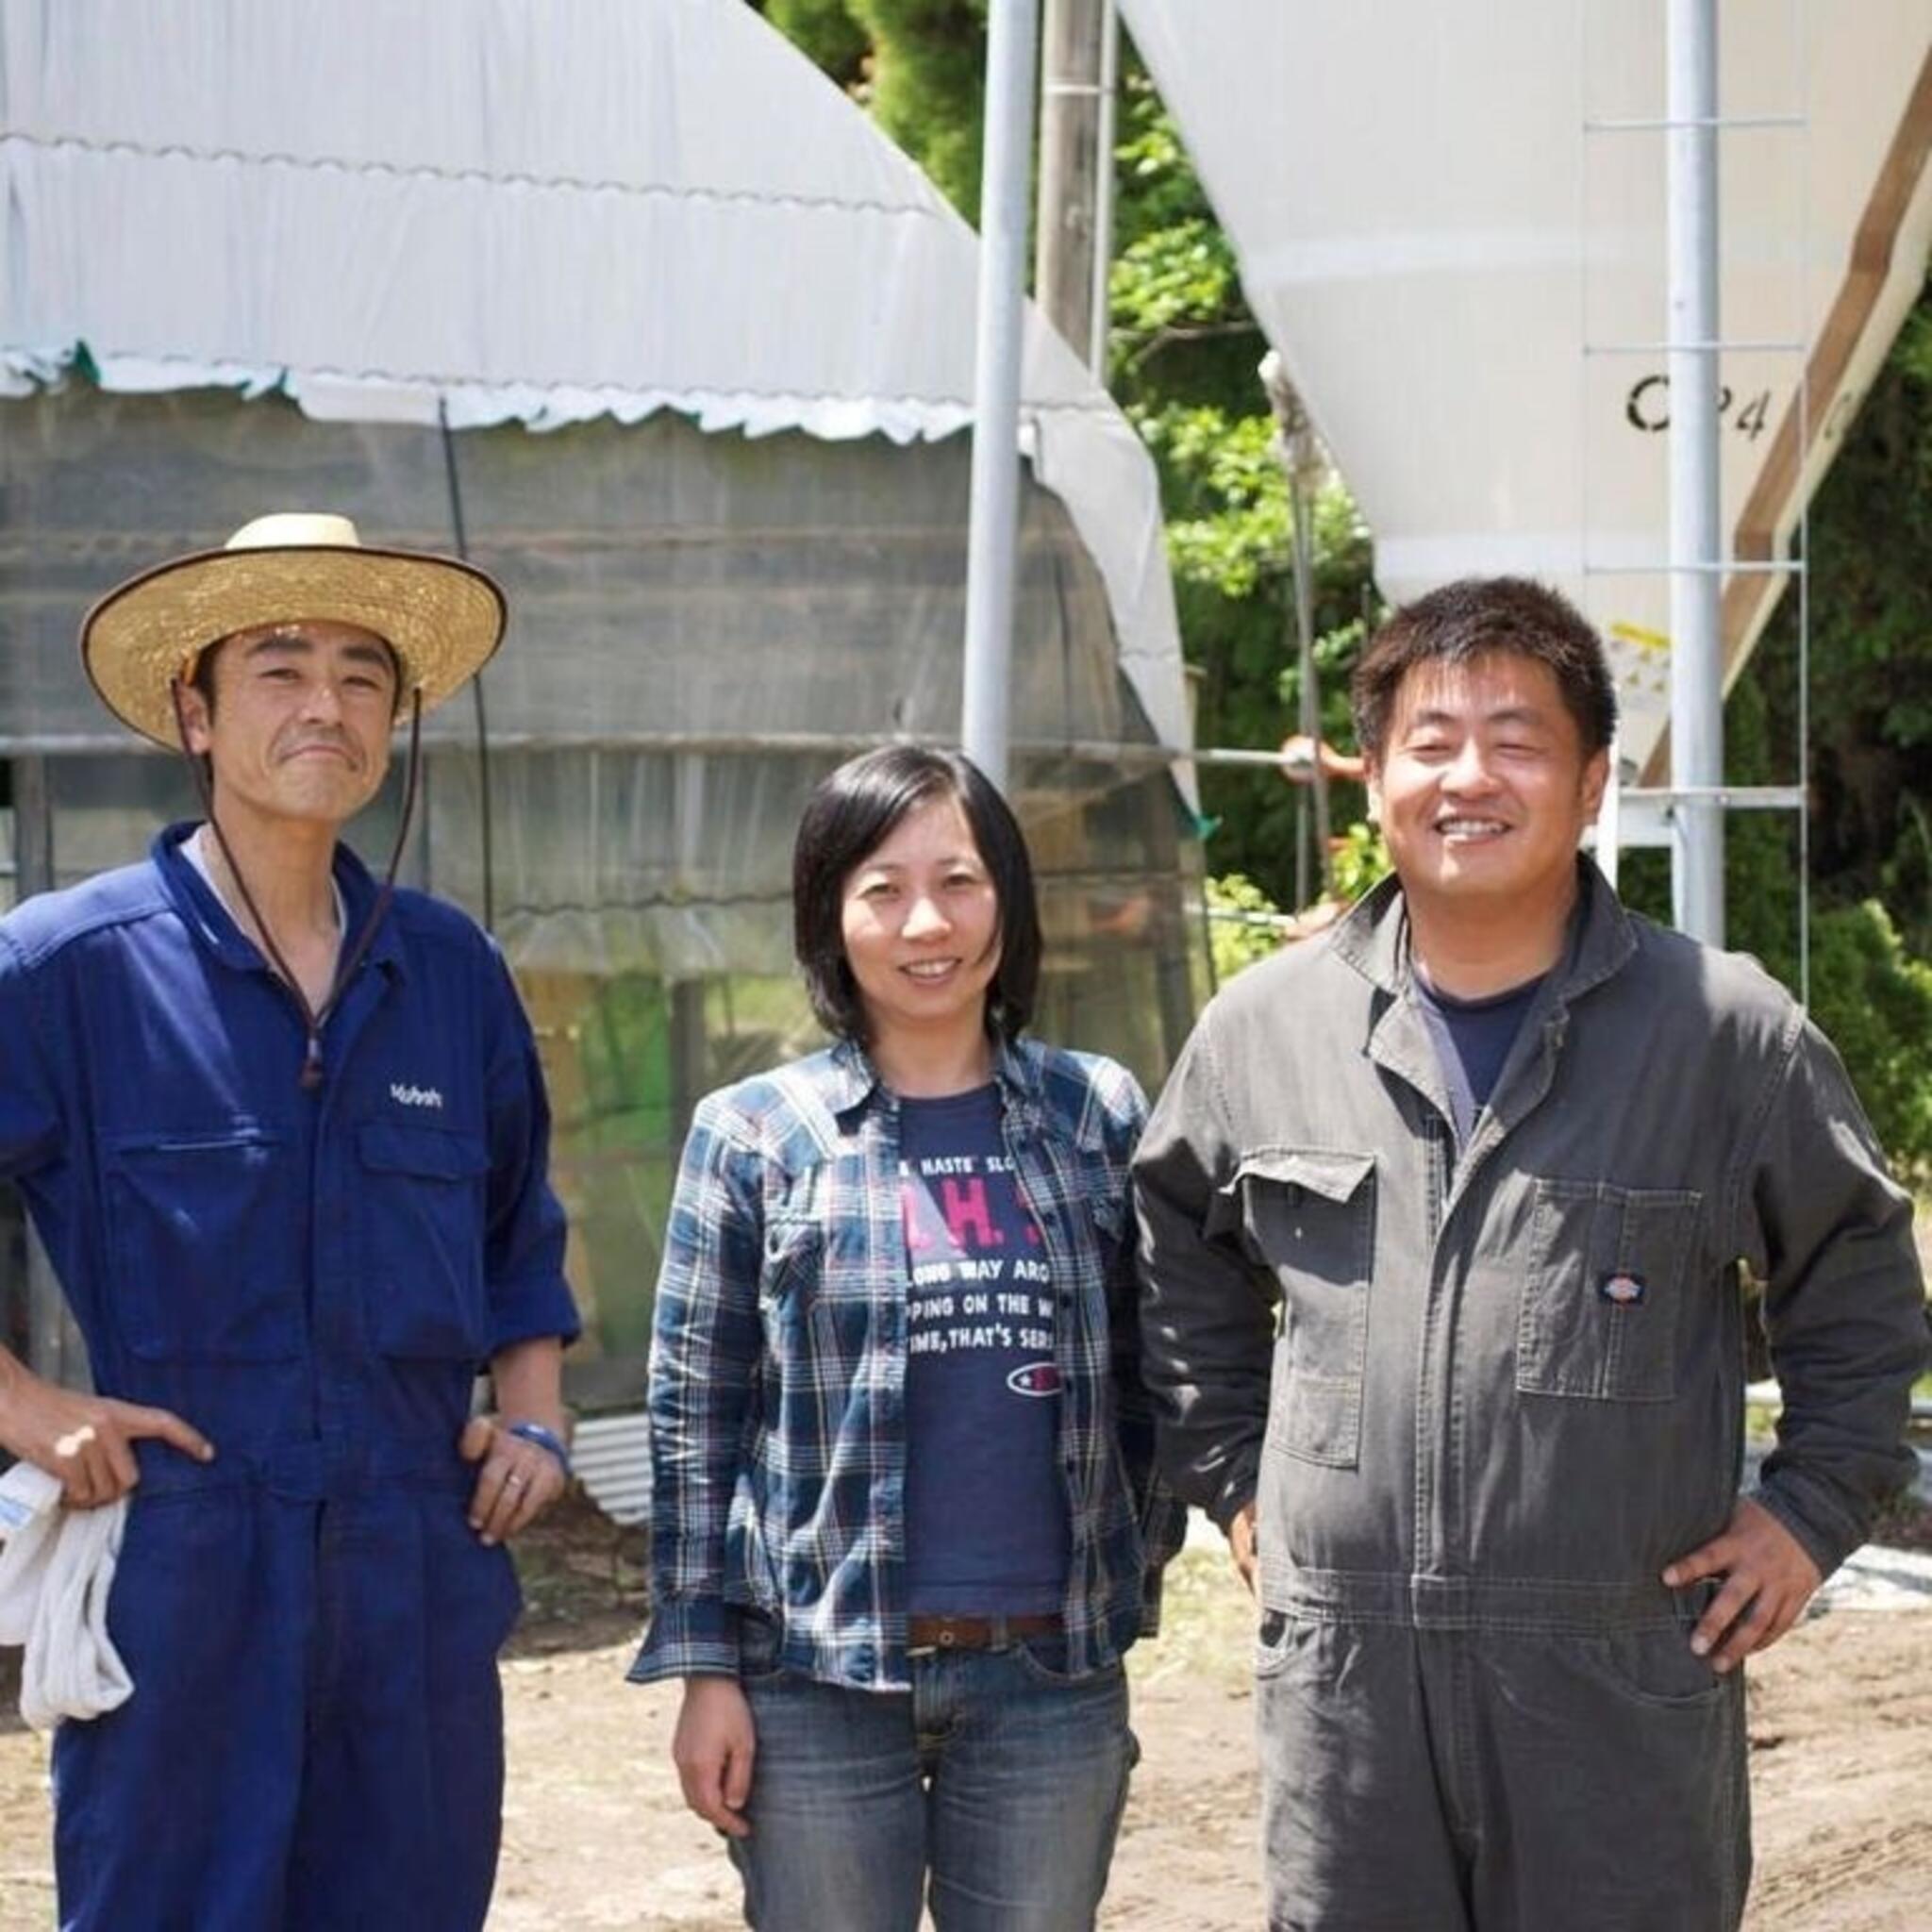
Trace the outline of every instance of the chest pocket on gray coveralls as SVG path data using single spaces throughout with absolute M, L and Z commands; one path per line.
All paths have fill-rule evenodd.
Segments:
M 1669 1401 L 1676 1395 L 1679 1350 L 1677 1343 L 1683 1280 L 1697 1242 L 1702 1196 L 1697 1191 L 1627 1189 L 1607 1183 L 1536 1178 L 1529 1267 L 1523 1284 L 1518 1330 L 1516 1384 L 1520 1392 L 1624 1401 Z
M 145 1136 L 120 1141 L 108 1152 L 106 1174 L 109 1242 L 115 1273 L 112 1300 L 122 1333 L 131 1352 L 142 1359 L 192 1362 L 267 1362 L 291 1359 L 302 1346 L 305 1261 L 299 1243 L 306 1217 L 286 1148 L 274 1134 L 227 1124 L 208 1131 Z
M 1229 1190 L 1238 1195 L 1243 1233 L 1255 1257 L 1273 1271 L 1283 1297 L 1283 1318 L 1271 1383 L 1268 1446 L 1294 1457 L 1328 1466 L 1354 1467 L 1359 1453 L 1370 1279 L 1374 1238 L 1374 1158 L 1373 1154 L 1293 1148 L 1259 1150 L 1243 1158 Z
M 449 1131 L 376 1120 L 361 1125 L 357 1140 L 362 1184 L 357 1208 L 360 1222 L 360 1274 L 371 1337 L 379 1354 L 405 1358 L 479 1361 L 489 1355 L 491 1337 L 482 1253 L 488 1155 L 480 1138 Z

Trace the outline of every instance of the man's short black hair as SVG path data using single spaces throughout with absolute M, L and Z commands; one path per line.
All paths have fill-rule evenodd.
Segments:
M 1350 692 L 1361 753 L 1378 760 L 1400 686 L 1411 668 L 1426 661 L 1462 665 L 1490 654 L 1513 654 L 1547 667 L 1577 728 L 1586 758 L 1608 748 L 1616 731 L 1618 708 L 1614 685 L 1597 631 L 1565 596 L 1547 587 L 1524 578 L 1504 576 L 1455 580 L 1397 609 L 1370 641 L 1351 676 Z
M 987 991 L 988 1030 L 1011 1041 L 1024 1028 L 1034 1008 L 1042 943 L 1030 858 L 1018 822 L 996 788 L 966 757 L 953 750 L 908 744 L 878 748 L 846 761 L 815 787 L 802 815 L 793 854 L 794 947 L 814 1012 L 829 1034 L 865 1043 L 869 1034 L 863 1005 L 845 956 L 842 933 L 842 892 L 852 874 L 910 812 L 932 802 L 950 799 L 959 805 L 995 892 L 999 965 Z

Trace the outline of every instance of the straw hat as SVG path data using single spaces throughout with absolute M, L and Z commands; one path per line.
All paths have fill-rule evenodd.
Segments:
M 488 660 L 501 641 L 507 616 L 503 591 L 490 575 L 465 563 L 439 556 L 365 546 L 346 516 L 299 512 L 262 515 L 237 531 L 221 550 L 194 553 L 139 575 L 103 596 L 83 620 L 80 640 L 84 667 L 101 699 L 126 725 L 167 748 L 179 748 L 169 681 L 191 676 L 194 661 L 205 647 L 242 629 L 275 623 L 322 619 L 356 625 L 387 640 L 400 662 L 405 689 L 420 688 L 425 711 L 456 691 Z

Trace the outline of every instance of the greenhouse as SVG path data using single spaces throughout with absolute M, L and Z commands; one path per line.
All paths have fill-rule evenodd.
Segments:
M 506 584 L 512 628 L 487 677 L 426 724 L 424 799 L 403 875 L 470 908 L 502 941 L 538 1028 L 556 1115 L 555 1178 L 573 1218 L 571 1274 L 588 1317 L 570 1388 L 581 1407 L 625 1407 L 641 1392 L 658 1242 L 682 1126 L 699 1093 L 808 1042 L 812 1023 L 790 965 L 789 841 L 805 791 L 848 751 L 894 736 L 957 738 L 960 698 L 974 249 L 972 234 L 846 100 L 735 0 L 583 8 L 569 42 L 511 48 L 518 9 L 341 5 L 343 55 L 239 4 L 160 28 L 95 7 L 1 7 L 9 241 L 0 310 L 0 713 L 17 894 L 139 857 L 157 824 L 194 810 L 185 769 L 116 732 L 79 675 L 74 635 L 88 602 L 119 579 L 278 508 L 344 509 L 372 541 L 464 553 Z M 1156 1082 L 1186 1030 L 1193 999 L 1185 700 L 1152 471 L 1131 430 L 1057 337 L 1031 318 L 1023 401 L 1023 530 L 1016 625 L 1012 789 L 1040 864 L 1049 946 L 1038 1024 L 1050 1037 L 1115 1053 Z M 9 1333 L 42 1367 L 75 1372 L 52 1290 L 10 1204 Z M 357 840 L 378 858 L 392 835 L 395 782 Z M 362 235 L 416 234 L 421 247 L 372 259 Z

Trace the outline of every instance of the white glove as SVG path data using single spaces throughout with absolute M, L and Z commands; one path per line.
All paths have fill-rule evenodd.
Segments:
M 107 1631 L 107 1609 L 128 1507 L 125 1497 L 101 1508 L 74 1512 L 61 1507 L 59 1480 L 35 1465 L 20 1461 L 0 1477 L 0 1644 L 25 1644 L 20 1706 L 23 1718 L 37 1730 L 50 1730 L 61 1718 L 90 1719 L 121 1706 L 132 1692 L 132 1681 Z

